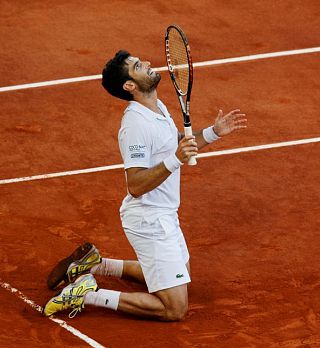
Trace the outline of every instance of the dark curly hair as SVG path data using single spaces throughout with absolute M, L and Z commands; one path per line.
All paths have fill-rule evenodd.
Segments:
M 126 65 L 125 61 L 130 55 L 130 53 L 124 50 L 119 50 L 116 54 L 112 59 L 108 61 L 102 72 L 102 86 L 112 95 L 121 99 L 129 101 L 134 99 L 131 93 L 123 89 L 123 84 L 127 81 L 133 79 L 129 76 L 127 64 Z

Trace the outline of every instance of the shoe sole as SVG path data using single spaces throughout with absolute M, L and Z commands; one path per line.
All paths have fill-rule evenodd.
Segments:
M 81 259 L 93 248 L 93 244 L 88 242 L 76 248 L 71 255 L 61 260 L 53 269 L 50 273 L 47 280 L 47 285 L 49 289 L 53 290 L 65 283 L 68 283 L 69 281 L 67 274 L 67 271 L 70 264 Z

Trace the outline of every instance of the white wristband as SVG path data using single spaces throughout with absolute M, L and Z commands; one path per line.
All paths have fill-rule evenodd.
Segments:
M 220 138 L 214 131 L 213 126 L 210 126 L 210 127 L 203 129 L 202 134 L 205 141 L 210 144 L 211 143 L 216 140 Z
M 179 167 L 184 164 L 181 162 L 180 161 L 175 154 L 172 154 L 163 161 L 164 164 L 167 169 L 172 173 L 179 168 L 181 168 Z

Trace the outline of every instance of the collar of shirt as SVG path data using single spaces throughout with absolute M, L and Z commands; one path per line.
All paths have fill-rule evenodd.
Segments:
M 167 109 L 162 102 L 158 99 L 157 101 L 157 105 L 160 110 L 163 114 L 153 112 L 152 110 L 146 107 L 138 102 L 134 101 L 130 101 L 126 111 L 133 111 L 137 112 L 143 116 L 146 119 L 150 121 L 154 121 L 156 119 L 163 121 L 168 121 L 171 116 L 170 115 Z

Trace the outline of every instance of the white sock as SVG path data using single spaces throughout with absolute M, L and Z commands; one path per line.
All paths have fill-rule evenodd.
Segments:
M 123 270 L 123 266 L 124 262 L 123 260 L 119 260 L 103 258 L 102 259 L 101 263 L 92 267 L 90 271 L 92 274 L 108 276 L 113 276 L 119 278 L 121 278 Z
M 87 305 L 92 305 L 100 307 L 108 308 L 113 310 L 117 310 L 119 302 L 120 294 L 120 292 L 116 291 L 101 289 L 97 290 L 99 291 L 91 291 L 86 294 L 84 298 L 84 304 Z

